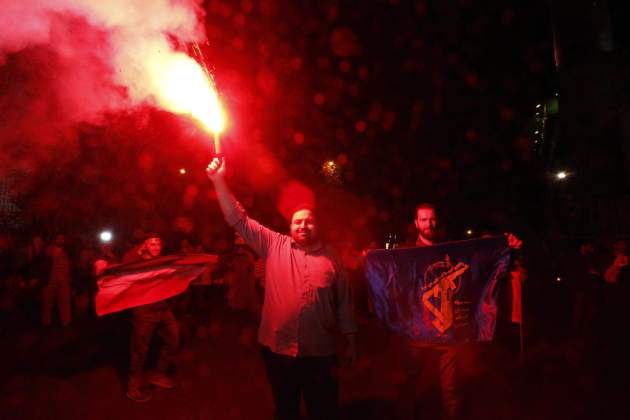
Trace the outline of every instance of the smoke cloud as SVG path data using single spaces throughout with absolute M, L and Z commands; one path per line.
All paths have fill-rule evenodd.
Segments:
M 109 0 L 105 1 L 83 0 L 0 0 L 0 147 L 0 177 L 15 170 L 28 170 L 45 159 L 58 155 L 67 158 L 72 157 L 77 123 L 84 122 L 95 124 L 102 123 L 104 115 L 129 109 L 145 103 L 154 103 L 155 78 L 151 77 L 151 63 L 160 63 L 166 54 L 176 54 L 176 46 L 191 42 L 203 42 L 205 38 L 203 19 L 204 13 L 199 0 Z

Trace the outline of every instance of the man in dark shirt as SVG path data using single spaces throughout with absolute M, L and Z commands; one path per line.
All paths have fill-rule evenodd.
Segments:
M 159 354 L 156 369 L 146 375 L 147 382 L 164 389 L 170 389 L 175 387 L 176 383 L 166 372 L 179 346 L 179 326 L 170 307 L 170 299 L 160 301 L 133 308 L 133 327 L 131 344 L 130 365 L 127 397 L 135 401 L 141 402 L 150 399 L 151 395 L 145 392 L 142 387 L 143 383 L 142 371 L 146 360 L 150 342 L 154 332 L 158 333 L 164 342 Z M 147 238 L 138 251 L 138 259 L 152 259 L 161 255 L 162 245 L 161 238 L 156 234 L 147 234 Z
M 132 308 L 132 330 L 129 373 L 126 397 L 137 402 L 147 402 L 152 396 L 145 387 L 145 380 L 155 386 L 165 389 L 173 389 L 177 383 L 166 373 L 179 347 L 179 325 L 172 312 L 170 299 L 165 299 L 160 301 Z M 141 246 L 126 254 L 123 262 L 127 263 L 135 261 L 152 259 L 161 256 L 162 244 L 160 236 L 155 233 L 148 233 L 145 240 Z M 158 333 L 165 345 L 160 349 L 156 368 L 144 377 L 143 370 L 154 331 Z M 95 262 L 95 269 L 97 276 L 107 267 L 107 260 L 100 259 Z
M 402 393 L 402 415 L 406 418 L 416 418 L 414 411 L 417 384 L 423 370 L 428 368 L 428 361 L 438 359 L 443 414 L 448 419 L 461 418 L 461 398 L 457 385 L 457 361 L 458 347 L 454 345 L 432 345 L 409 339 L 406 343 L 407 355 L 406 353 L 407 373 L 405 381 L 401 389 Z M 438 214 L 436 210 L 436 206 L 430 203 L 421 203 L 416 206 L 414 223 L 419 233 L 414 246 L 421 247 L 434 245 L 440 242 L 438 231 Z M 513 249 L 518 249 L 522 246 L 522 242 L 512 234 L 506 234 L 509 246 Z

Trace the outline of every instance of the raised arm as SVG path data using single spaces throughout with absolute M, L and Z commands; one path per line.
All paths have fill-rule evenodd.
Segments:
M 248 217 L 245 211 L 236 199 L 229 188 L 225 180 L 225 161 L 215 157 L 206 169 L 207 176 L 213 182 L 220 207 L 228 224 L 233 227 L 256 252 L 261 256 L 265 257 L 269 248 L 275 240 L 278 240 L 282 235 L 267 228 L 256 221 Z
M 239 212 L 240 212 L 240 206 L 225 181 L 225 160 L 222 158 L 217 158 L 215 157 L 206 169 L 207 177 L 213 182 L 220 207 L 226 219 L 230 216 Z

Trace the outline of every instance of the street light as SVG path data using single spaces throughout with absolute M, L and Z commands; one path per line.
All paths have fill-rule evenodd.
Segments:
M 100 233 L 99 237 L 102 243 L 110 243 L 113 237 L 112 232 L 108 230 L 105 230 Z
M 555 176 L 557 180 L 563 180 L 567 178 L 568 177 L 568 173 L 565 171 L 558 171 Z

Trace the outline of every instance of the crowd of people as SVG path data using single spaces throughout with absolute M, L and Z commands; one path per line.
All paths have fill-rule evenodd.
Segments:
M 139 255 L 139 250 L 143 249 L 144 238 L 148 233 L 137 229 L 122 240 L 118 238 L 106 242 L 95 236 L 91 238 L 76 232 L 46 234 L 42 233 L 14 232 L 0 233 L 0 298 L 3 321 L 8 321 L 18 316 L 43 327 L 58 326 L 67 327 L 76 319 L 94 316 L 93 300 L 97 290 L 96 282 L 97 276 L 95 263 L 104 261 L 109 265 L 128 262 Z M 205 249 L 196 239 L 186 238 L 180 239 L 174 235 L 164 242 L 167 253 L 199 253 L 220 254 L 221 260 L 213 275 L 218 278 L 200 279 L 199 284 L 213 284 L 217 285 L 234 284 L 233 289 L 243 288 L 240 281 L 232 278 L 248 277 L 252 287 L 257 287 L 257 294 L 261 283 L 260 260 L 252 250 L 237 239 L 229 238 L 217 240 L 215 248 Z M 234 301 L 232 305 L 238 309 L 259 309 L 260 303 L 250 296 L 250 301 L 243 303 Z M 230 300 L 242 300 L 241 293 L 251 293 L 248 289 L 233 296 Z
M 277 418 L 296 418 L 302 391 L 309 413 L 315 418 L 335 418 L 337 384 L 332 374 L 336 366 L 335 347 L 328 326 L 322 325 L 322 315 L 330 306 L 320 289 L 287 295 L 286 284 L 274 284 L 274 278 L 294 278 L 296 285 L 311 275 L 308 270 L 298 273 L 286 272 L 286 253 L 297 253 L 291 259 L 301 260 L 325 284 L 336 278 L 334 301 L 338 307 L 328 317 L 345 333 L 347 350 L 344 360 L 350 364 L 358 357 L 354 334 L 374 317 L 362 265 L 367 249 L 381 247 L 375 241 L 361 248 L 351 243 L 341 244 L 338 254 L 321 247 L 310 205 L 297 206 L 290 219 L 290 236 L 283 236 L 249 219 L 233 196 L 222 178 L 212 175 L 227 222 L 238 232 L 224 242 L 231 244 L 221 249 L 205 249 L 192 238 L 179 239 L 179 246 L 165 247 L 169 253 L 220 253 L 220 263 L 191 286 L 185 297 L 156 309 L 143 307 L 133 309 L 130 364 L 127 396 L 135 401 L 147 401 L 151 396 L 143 387 L 145 383 L 170 389 L 178 383 L 165 373 L 173 370 L 168 365 L 184 337 L 179 329 L 204 328 L 203 322 L 186 326 L 189 314 L 207 312 L 207 290 L 220 289 L 222 302 L 235 313 L 247 313 L 254 322 L 262 322 L 259 338 L 263 358 L 275 401 Z M 629 294 L 627 243 L 620 239 L 610 242 L 584 239 L 555 250 L 564 249 L 540 264 L 533 264 L 536 252 L 526 248 L 514 256 L 509 277 L 504 285 L 495 339 L 516 359 L 530 343 L 551 331 L 559 338 L 573 340 L 576 351 L 584 358 L 599 356 L 604 348 L 614 348 L 619 333 L 630 325 L 623 303 Z M 154 258 L 162 253 L 160 234 L 135 234 L 135 242 L 118 247 L 108 242 L 68 241 L 63 233 L 52 234 L 48 242 L 42 234 L 33 234 L 26 240 L 24 235 L 4 233 L 0 237 L 0 298 L 3 329 L 16 322 L 49 328 L 66 328 L 74 323 L 93 320 L 97 276 L 104 267 L 139 259 Z M 444 412 L 454 418 L 460 415 L 455 375 L 456 355 L 454 348 L 427 348 L 409 343 L 409 374 L 404 383 L 408 392 L 400 396 L 404 407 L 405 397 L 413 399 L 418 375 L 424 372 L 421 361 L 429 359 L 427 351 L 439 352 Z M 414 222 L 419 236 L 413 246 L 429 246 L 438 241 L 436 207 L 425 203 L 416 209 Z M 150 340 L 155 330 L 166 344 L 156 369 L 145 376 L 143 369 Z M 312 323 L 306 333 L 293 324 L 295 313 Z M 509 246 L 520 249 L 521 241 L 508 234 Z M 556 318 L 546 332 L 542 319 Z M 295 311 L 287 311 L 287 302 L 294 298 Z M 310 373 L 317 372 L 313 383 L 304 382 Z M 291 238 L 286 251 L 282 251 L 283 238 Z M 321 374 L 326 371 L 329 380 L 321 384 Z M 302 307 L 314 309 L 310 316 Z

